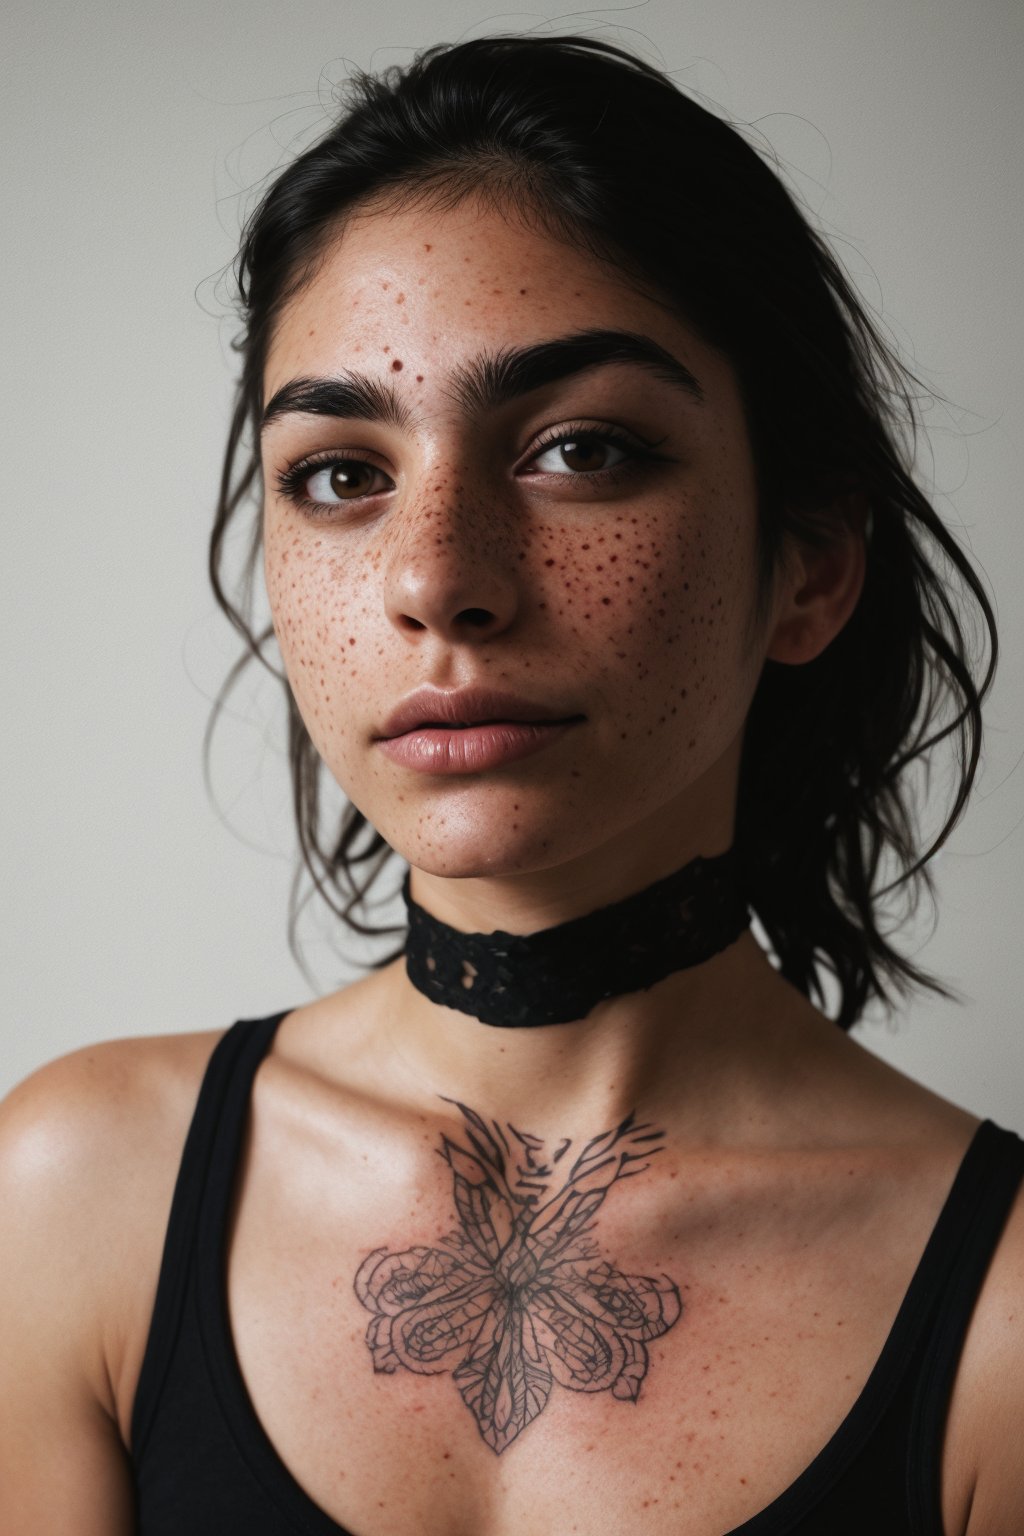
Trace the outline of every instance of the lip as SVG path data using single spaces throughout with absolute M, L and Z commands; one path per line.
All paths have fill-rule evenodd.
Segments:
M 402 737 L 411 732 L 427 737 L 435 727 L 434 735 L 456 736 L 468 733 L 452 728 L 508 724 L 512 722 L 531 724 L 565 723 L 582 720 L 583 716 L 563 707 L 548 705 L 512 694 L 474 687 L 446 690 L 425 686 L 408 695 L 388 716 L 375 740 L 382 743 Z
M 443 775 L 479 773 L 532 755 L 553 743 L 579 723 L 580 718 L 545 721 L 494 721 L 461 728 L 425 727 L 377 741 L 381 751 L 393 761 L 414 771 Z
M 586 717 L 512 693 L 498 693 L 487 688 L 419 688 L 390 712 L 376 741 L 386 757 L 418 773 L 445 774 L 480 773 L 540 752 Z

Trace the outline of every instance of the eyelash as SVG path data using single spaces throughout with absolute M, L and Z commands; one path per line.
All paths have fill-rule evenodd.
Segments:
M 574 471 L 570 469 L 554 478 L 573 482 L 596 481 L 609 484 L 641 472 L 653 462 L 664 462 L 666 457 L 650 450 L 658 444 L 640 446 L 613 428 L 587 426 L 581 423 L 554 428 L 539 441 L 531 459 L 539 457 L 548 449 L 561 443 L 598 440 L 619 449 L 629 455 L 624 462 L 596 471 Z M 358 505 L 376 493 L 372 492 L 335 503 L 318 502 L 301 494 L 304 483 L 318 470 L 342 464 L 365 464 L 371 469 L 378 468 L 369 460 L 353 455 L 328 452 L 306 457 L 275 476 L 278 492 L 299 510 L 310 516 L 330 517 L 345 505 Z

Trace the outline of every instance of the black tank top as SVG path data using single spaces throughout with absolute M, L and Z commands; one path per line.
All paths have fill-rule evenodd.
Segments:
M 133 1408 L 131 1438 L 139 1536 L 352 1536 L 313 1502 L 287 1470 L 261 1426 L 244 1385 L 230 1333 L 223 1262 L 226 1222 L 253 1078 L 286 1011 L 260 1020 L 240 1020 L 219 1040 L 208 1063 L 183 1152 L 169 1219 L 152 1320 Z M 854 1406 L 818 1455 L 781 1496 L 726 1536 L 922 1536 L 941 1536 L 940 1465 L 945 1416 L 964 1336 L 980 1286 L 1024 1171 L 1024 1140 L 985 1119 L 970 1143 L 878 1360 Z

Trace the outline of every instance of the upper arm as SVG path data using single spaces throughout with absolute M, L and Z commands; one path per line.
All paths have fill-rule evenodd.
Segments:
M 1024 1530 L 1024 1458 L 1021 1445 L 1021 1426 L 1024 1422 L 1024 1187 L 1020 1189 L 985 1280 L 965 1343 L 950 1408 L 950 1426 L 962 1426 L 962 1439 L 974 1470 L 973 1487 L 965 1536 L 1008 1536 Z
M 129 1462 L 116 1422 L 104 1333 L 109 1277 L 117 1260 L 116 1161 L 124 1152 L 124 1094 L 107 1045 L 72 1053 L 34 1072 L 0 1104 L 0 1466 L 0 1528 L 6 1536 L 34 1536 L 59 1531 L 64 1536 L 128 1536 L 134 1529 L 134 1501 Z

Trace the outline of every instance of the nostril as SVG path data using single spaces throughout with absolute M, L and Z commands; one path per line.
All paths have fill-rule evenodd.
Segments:
M 480 608 L 471 608 L 462 611 L 458 616 L 460 620 L 470 623 L 474 627 L 483 627 L 494 621 L 494 615 L 487 610 Z

